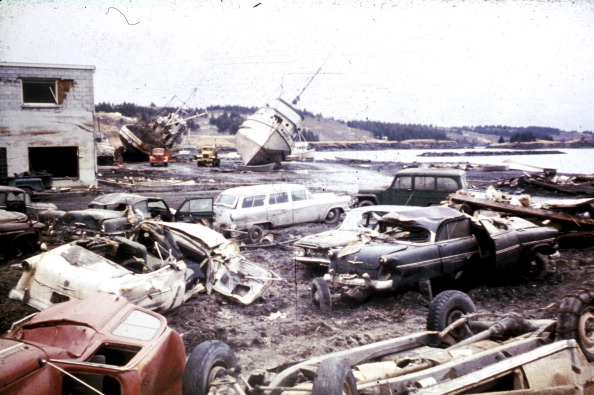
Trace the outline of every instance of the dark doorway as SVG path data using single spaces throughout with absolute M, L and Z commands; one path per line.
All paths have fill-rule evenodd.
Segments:
M 54 177 L 79 177 L 78 154 L 78 147 L 29 147 L 29 155 L 30 171 L 46 171 Z

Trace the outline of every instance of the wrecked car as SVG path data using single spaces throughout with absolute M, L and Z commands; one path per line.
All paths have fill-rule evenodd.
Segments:
M 197 358 L 187 360 L 183 342 L 180 335 L 168 326 L 165 318 L 157 313 L 132 305 L 123 298 L 97 293 L 91 299 L 71 301 L 56 305 L 13 324 L 11 330 L 0 339 L 0 352 L 2 363 L 0 371 L 0 393 L 7 395 L 14 394 L 45 394 L 50 395 L 73 394 L 118 394 L 122 395 L 149 394 L 157 395 L 200 394 L 193 373 L 201 368 L 195 364 Z M 200 350 L 194 349 L 193 355 L 200 354 Z
M 248 242 L 258 243 L 262 237 L 265 230 L 310 222 L 324 222 L 332 224 L 339 221 L 342 213 L 348 210 L 351 200 L 350 196 L 343 196 L 332 193 L 311 193 L 305 186 L 297 184 L 270 184 L 238 187 L 225 190 L 216 199 L 214 203 L 215 221 L 213 225 L 225 235 L 229 230 L 238 231 L 247 231 Z
M 168 222 L 176 221 L 209 224 L 213 218 L 212 199 L 203 197 L 186 199 L 180 206 L 178 210 L 172 210 L 163 199 L 127 193 L 112 193 L 97 197 L 89 203 L 87 209 L 64 212 L 53 212 L 49 214 L 54 216 L 55 224 L 47 231 L 47 236 L 66 241 L 78 239 L 87 236 L 119 235 L 126 236 L 136 224 L 144 220 L 153 219 Z
M 477 313 L 475 305 L 467 295 L 459 291 L 450 290 L 439 294 L 430 305 L 427 317 L 428 330 L 315 357 L 290 365 L 255 373 L 246 379 L 240 374 L 241 370 L 229 355 L 234 356 L 227 343 L 218 342 L 217 349 L 211 344 L 211 353 L 218 352 L 220 364 L 211 368 L 212 380 L 205 382 L 203 394 L 255 394 L 270 393 L 330 395 L 341 394 L 455 394 L 465 393 L 576 394 L 590 393 L 594 374 L 594 357 L 592 343 L 592 311 L 594 307 L 594 291 L 580 290 L 563 298 L 556 319 L 533 319 L 517 314 L 499 314 Z
M 379 205 L 375 206 L 367 206 L 351 209 L 347 212 L 342 222 L 337 228 L 319 233 L 303 237 L 294 243 L 294 255 L 297 262 L 305 264 L 309 266 L 318 266 L 327 267 L 330 262 L 328 255 L 329 250 L 342 247 L 355 242 L 365 240 L 369 240 L 378 233 L 373 231 L 376 229 L 379 219 L 388 213 L 396 210 L 400 206 L 386 205 Z
M 26 254 L 35 252 L 39 250 L 39 236 L 45 225 L 37 221 L 29 219 L 26 214 L 16 211 L 12 211 L 0 210 L 0 261 L 13 258 L 21 257 Z
M 58 247 L 50 251 L 28 258 L 22 262 L 23 273 L 15 288 L 10 291 L 9 298 L 18 300 L 40 310 L 60 302 L 77 299 L 85 299 L 98 292 L 102 292 L 123 297 L 135 304 L 148 309 L 163 312 L 174 309 L 198 293 L 215 291 L 244 304 L 250 304 L 263 293 L 278 276 L 242 256 L 236 243 L 226 239 L 218 233 L 199 224 L 171 223 L 144 221 L 137 226 L 127 239 L 120 236 L 85 238 Z
M 538 226 L 521 218 L 480 218 L 474 221 L 468 216 L 449 207 L 437 206 L 421 208 L 406 206 L 386 215 L 378 223 L 378 236 L 369 242 L 361 241 L 330 252 L 330 263 L 328 273 L 313 280 L 311 289 L 312 303 L 322 310 L 330 310 L 333 302 L 344 296 L 363 301 L 369 294 L 379 291 L 395 291 L 406 286 L 416 285 L 431 298 L 431 280 L 439 278 L 457 280 L 462 278 L 471 279 L 478 277 L 486 278 L 504 274 L 519 277 L 533 278 L 542 277 L 554 269 L 554 261 L 558 255 L 556 240 L 558 232 L 555 228 Z

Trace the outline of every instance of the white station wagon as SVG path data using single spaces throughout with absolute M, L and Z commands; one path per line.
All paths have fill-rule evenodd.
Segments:
M 213 226 L 225 235 L 226 230 L 247 230 L 248 242 L 259 242 L 265 229 L 269 229 L 309 222 L 317 222 L 336 223 L 340 218 L 341 214 L 348 210 L 352 198 L 332 193 L 311 193 L 305 186 L 297 184 L 269 184 L 231 188 L 221 193 L 214 202 L 215 222 Z

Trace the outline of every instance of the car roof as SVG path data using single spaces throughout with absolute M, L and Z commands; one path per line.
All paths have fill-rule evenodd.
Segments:
M 98 197 L 89 203 L 89 205 L 94 204 L 105 205 L 118 204 L 120 203 L 133 204 L 139 201 L 149 199 L 149 197 L 144 196 L 136 194 L 124 193 L 110 193 Z
M 305 189 L 303 185 L 299 184 L 281 183 L 275 184 L 263 184 L 237 187 L 228 189 L 223 192 L 223 194 L 231 195 L 240 196 L 252 195 L 258 193 L 264 194 L 278 192 L 290 191 L 294 190 Z
M 394 205 L 369 205 L 371 206 L 358 207 L 350 209 L 349 208 L 349 212 L 360 212 L 381 211 L 392 212 L 404 208 L 406 209 L 412 206 Z
M 25 191 L 23 189 L 15 187 L 9 186 L 0 186 L 0 192 L 12 192 L 21 193 L 25 193 Z
M 460 176 L 465 174 L 465 170 L 455 169 L 437 169 L 415 168 L 409 168 L 401 170 L 396 172 L 396 175 L 434 175 L 455 176 Z
M 405 222 L 409 224 L 423 227 L 433 232 L 436 232 L 439 226 L 444 220 L 465 217 L 463 213 L 451 208 L 443 206 L 432 206 L 426 207 L 408 206 L 404 206 L 397 211 L 390 212 L 382 217 L 382 221 L 393 220 L 401 222 Z

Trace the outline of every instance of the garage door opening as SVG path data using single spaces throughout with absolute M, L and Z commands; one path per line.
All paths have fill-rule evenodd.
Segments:
M 78 147 L 29 147 L 29 162 L 31 171 L 46 171 L 54 177 L 70 177 L 79 178 L 78 151 Z

